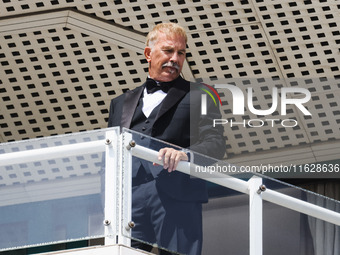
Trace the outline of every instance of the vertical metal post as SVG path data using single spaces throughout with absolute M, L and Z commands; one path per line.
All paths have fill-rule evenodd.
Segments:
M 105 245 L 112 245 L 117 243 L 117 237 L 118 223 L 119 221 L 117 211 L 117 205 L 118 201 L 117 196 L 118 195 L 117 188 L 119 184 L 117 176 L 118 168 L 118 160 L 117 162 L 118 154 L 117 146 L 118 142 L 117 131 L 106 131 L 106 138 L 105 142 L 106 146 L 105 155 L 105 204 L 104 213 L 105 241 Z
M 105 228 L 105 245 L 122 244 L 127 246 L 131 246 L 131 229 L 133 226 L 131 219 L 132 195 L 132 158 L 131 151 L 127 149 L 133 136 L 129 133 L 123 133 L 119 135 L 114 131 L 108 131 L 106 134 L 105 170 L 105 218 L 104 222 Z
M 132 155 L 130 150 L 131 148 L 132 134 L 127 132 L 122 132 L 119 143 L 120 147 L 120 169 L 119 173 L 120 175 L 119 179 L 121 180 L 119 202 L 119 213 L 120 217 L 119 230 L 118 240 L 119 244 L 123 244 L 127 246 L 131 246 L 131 230 L 134 226 L 131 215 L 132 215 Z
M 261 194 L 265 190 L 265 186 L 262 185 L 262 178 L 256 177 L 258 176 L 254 176 L 248 181 L 249 185 L 249 231 L 250 245 L 249 243 L 250 250 L 249 255 L 263 255 L 263 214 L 262 210 L 263 210 L 262 206 L 263 206 Z

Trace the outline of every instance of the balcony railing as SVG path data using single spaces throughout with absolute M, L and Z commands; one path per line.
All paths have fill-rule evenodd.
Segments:
M 7 143 L 0 145 L 0 251 L 4 251 L 60 243 L 103 238 L 106 245 L 120 244 L 130 246 L 133 235 L 133 218 L 131 206 L 132 196 L 132 178 L 131 171 L 134 157 L 161 164 L 157 157 L 157 147 L 174 146 L 126 129 L 121 134 L 118 127 L 94 131 Z M 209 202 L 203 205 L 203 254 L 245 254 L 255 255 L 266 254 L 309 254 L 337 254 L 340 241 L 340 203 L 336 201 L 275 180 L 256 173 L 243 171 L 239 167 L 190 151 L 190 162 L 180 162 L 177 171 L 206 180 L 209 192 Z

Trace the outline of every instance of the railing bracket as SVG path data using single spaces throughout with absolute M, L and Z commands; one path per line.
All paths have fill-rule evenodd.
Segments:
M 132 139 L 126 147 L 128 151 L 129 150 L 131 149 L 131 148 L 136 146 L 136 142 L 133 140 Z
M 104 220 L 103 224 L 106 226 L 109 226 L 111 223 L 111 221 L 109 220 Z
M 128 231 L 135 227 L 135 223 L 132 221 L 128 222 L 128 225 L 126 226 L 126 230 L 128 230 Z
M 262 185 L 260 185 L 258 190 L 257 193 L 260 194 L 265 191 L 266 191 L 266 187 L 263 183 Z

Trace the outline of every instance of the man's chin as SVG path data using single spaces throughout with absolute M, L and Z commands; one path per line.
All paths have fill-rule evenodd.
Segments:
M 179 75 L 177 74 L 175 75 L 170 75 L 165 77 L 164 75 L 163 79 L 164 77 L 163 82 L 170 82 L 176 79 Z
M 179 76 L 179 72 L 175 69 L 172 69 L 170 69 L 174 71 L 172 71 L 168 70 L 164 72 L 163 73 L 164 80 L 165 78 L 167 81 L 171 81 L 175 79 Z

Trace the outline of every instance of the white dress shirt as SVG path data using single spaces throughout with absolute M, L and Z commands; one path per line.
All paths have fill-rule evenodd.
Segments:
M 143 105 L 142 110 L 145 116 L 148 118 L 155 107 L 157 107 L 163 100 L 167 94 L 161 90 L 159 90 L 153 93 L 148 94 L 146 88 L 145 88 L 143 92 L 144 93 L 143 100 Z

